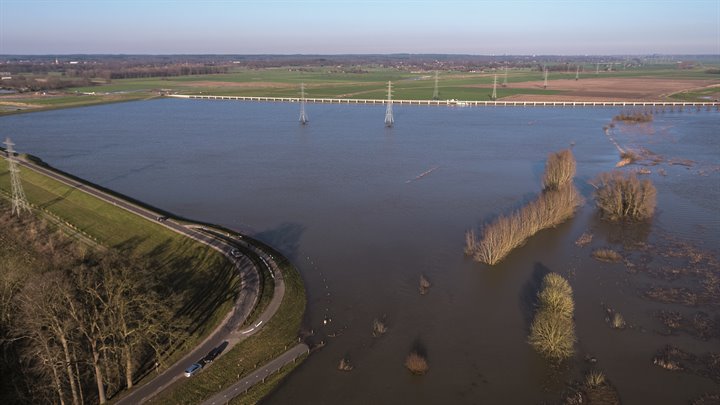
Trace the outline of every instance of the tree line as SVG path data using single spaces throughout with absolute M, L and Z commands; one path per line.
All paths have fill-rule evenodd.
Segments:
M 6 204 L 0 207 L 0 238 L 3 242 L 0 278 L 0 343 L 3 355 L 0 361 L 3 394 L 9 402 L 77 404 L 106 402 L 108 398 L 123 389 L 132 387 L 140 374 L 161 364 L 165 350 L 179 334 L 184 325 L 173 318 L 172 295 L 153 271 L 154 265 L 141 259 L 126 257 L 114 251 L 93 249 L 70 239 L 36 218 L 19 219 L 10 215 Z

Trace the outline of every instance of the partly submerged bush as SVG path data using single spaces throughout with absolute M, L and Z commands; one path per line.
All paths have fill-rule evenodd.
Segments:
M 612 317 L 611 320 L 611 326 L 615 329 L 623 329 L 626 325 L 624 318 L 619 312 L 614 312 Z
M 607 173 L 602 173 L 593 184 L 596 188 L 595 197 L 597 206 L 605 218 L 615 221 L 622 220 L 645 220 L 651 218 L 654 212 L 656 204 L 656 190 L 651 181 L 647 179 L 639 180 L 634 173 L 624 174 L 618 171 Z
M 574 352 L 575 333 L 572 319 L 548 312 L 538 312 L 531 326 L 531 333 L 529 339 L 530 344 L 539 352 L 543 355 L 553 360 L 559 361 L 571 357 Z
M 572 295 L 572 290 L 568 282 L 561 276 L 555 273 L 550 273 L 544 278 L 542 290 L 538 294 L 539 307 L 546 311 L 571 318 L 574 310 L 574 303 Z
M 344 357 L 340 360 L 338 367 L 338 370 L 343 371 L 351 371 L 355 368 L 354 367 L 348 358 Z
M 634 111 L 636 112 L 623 112 L 613 118 L 614 121 L 620 121 L 628 123 L 639 123 L 650 122 L 654 119 L 652 113 L 648 112 Z
M 531 236 L 543 229 L 557 226 L 573 216 L 577 207 L 582 204 L 583 200 L 576 188 L 569 183 L 557 190 L 549 190 L 544 192 L 535 200 L 509 215 L 499 217 L 494 221 L 484 227 L 482 240 L 476 241 L 474 231 L 469 231 L 466 235 L 466 253 L 471 254 L 475 260 L 492 265 L 498 263 L 514 249 L 520 246 Z
M 614 250 L 610 249 L 598 249 L 592 252 L 592 256 L 596 259 L 601 261 L 610 262 L 618 262 L 622 260 L 622 256 Z
M 419 285 L 419 291 L 421 295 L 426 295 L 429 289 L 432 285 L 428 279 L 423 275 L 420 276 Z
M 378 337 L 381 336 L 387 332 L 387 327 L 383 321 L 377 318 L 376 317 L 373 321 L 372 329 L 373 327 L 373 333 L 372 333 L 374 337 Z
M 528 342 L 539 352 L 545 356 L 557 361 L 570 357 L 574 352 L 574 344 L 576 340 L 574 325 L 572 317 L 574 308 L 574 303 L 572 295 L 572 290 L 568 282 L 561 275 L 550 273 L 544 277 L 542 289 L 538 294 L 538 309 L 531 326 L 531 331 Z
M 573 216 L 577 207 L 583 204 L 583 199 L 577 190 L 572 184 L 572 179 L 575 173 L 576 165 L 571 151 L 567 149 L 549 155 L 543 179 L 544 190 L 538 198 L 509 215 L 502 215 L 493 222 L 484 226 L 482 239 L 478 241 L 474 229 L 466 232 L 465 254 L 472 256 L 477 261 L 492 265 L 496 264 L 514 249 L 522 245 L 531 236 L 543 229 L 557 226 Z
M 423 375 L 429 370 L 429 366 L 424 356 L 416 352 L 411 352 L 407 357 L 405 361 L 405 367 L 409 370 L 414 374 L 419 375 Z
M 545 190 L 556 190 L 571 182 L 575 174 L 576 168 L 576 163 L 573 155 L 569 148 L 555 153 L 551 153 L 548 157 L 543 178 L 543 186 Z
M 585 377 L 585 383 L 587 387 L 593 388 L 598 387 L 606 383 L 605 375 L 599 371 L 590 371 Z

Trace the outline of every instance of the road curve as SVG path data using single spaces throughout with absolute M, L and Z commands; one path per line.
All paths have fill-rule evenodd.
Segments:
M 237 396 L 242 394 L 256 384 L 262 382 L 268 377 L 279 370 L 284 366 L 294 361 L 303 354 L 307 354 L 311 351 L 305 343 L 300 343 L 279 356 L 259 368 L 254 372 L 241 379 L 223 391 L 218 393 L 209 399 L 202 403 L 202 405 L 216 405 L 225 404 Z
M 156 221 L 161 214 L 140 206 L 54 171 L 27 161 L 14 159 L 19 165 L 42 174 L 73 188 L 77 189 L 174 231 L 206 245 L 218 251 L 234 264 L 241 278 L 241 287 L 235 305 L 215 330 L 207 336 L 204 340 L 181 359 L 160 373 L 148 383 L 134 388 L 129 392 L 122 393 L 116 404 L 138 404 L 146 401 L 179 379 L 184 377 L 184 370 L 190 365 L 201 360 L 208 352 L 225 342 L 229 342 L 224 352 L 228 351 L 236 344 L 259 331 L 263 325 L 267 323 L 280 306 L 285 288 L 282 274 L 273 258 L 257 247 L 240 239 L 231 242 L 198 230 L 196 226 L 183 225 L 169 219 L 162 222 Z M 256 253 L 273 276 L 275 283 L 273 297 L 267 307 L 253 324 L 242 330 L 238 330 L 249 316 L 259 300 L 260 280 L 258 270 L 250 259 L 244 255 L 236 258 L 229 252 L 237 246 L 242 246 Z

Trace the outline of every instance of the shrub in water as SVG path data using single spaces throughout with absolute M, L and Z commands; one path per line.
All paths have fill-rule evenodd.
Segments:
M 531 327 L 531 333 L 529 339 L 530 344 L 540 353 L 551 359 L 559 361 L 571 357 L 574 352 L 574 343 L 576 339 L 572 319 L 552 313 L 540 311 L 536 316 Z
M 571 318 L 574 310 L 574 303 L 572 295 L 572 290 L 568 282 L 561 276 L 555 273 L 550 273 L 545 278 L 543 282 L 543 288 L 538 294 L 539 307 L 546 311 L 570 318 Z
M 414 374 L 418 375 L 422 375 L 426 373 L 429 369 L 428 363 L 424 356 L 416 352 L 411 352 L 407 357 L 405 363 L 406 368 Z
M 616 329 L 623 329 L 626 325 L 625 321 L 623 317 L 619 312 L 615 312 L 613 315 L 611 322 L 612 327 Z
M 538 294 L 539 303 L 537 312 L 531 326 L 531 331 L 528 342 L 539 352 L 545 356 L 554 360 L 559 361 L 572 356 L 576 339 L 572 316 L 574 308 L 574 302 L 572 296 L 572 290 L 568 282 L 561 275 L 550 273 L 544 277 L 542 289 Z
M 615 170 L 614 172 L 601 174 L 593 184 L 596 188 L 595 197 L 597 206 L 605 218 L 615 221 L 622 220 L 645 220 L 652 217 L 656 204 L 656 190 L 650 180 L 639 180 L 635 174 L 624 174 Z
M 605 383 L 605 377 L 603 373 L 599 371 L 591 371 L 586 375 L 585 382 L 586 385 L 591 388 L 599 387 Z
M 387 332 L 387 327 L 381 319 L 375 318 L 373 321 L 373 337 L 377 337 L 381 336 Z
M 622 260 L 622 256 L 617 252 L 611 249 L 598 249 L 592 252 L 593 257 L 600 261 L 611 262 L 618 262 Z
M 582 204 L 583 200 L 576 188 L 570 183 L 558 189 L 545 191 L 535 200 L 508 216 L 500 216 L 493 222 L 485 226 L 482 239 L 476 242 L 473 249 L 469 249 L 469 243 L 475 241 L 475 234 L 471 230 L 466 237 L 466 252 L 470 250 L 475 260 L 493 265 L 499 262 L 514 249 L 520 246 L 531 236 L 543 229 L 557 226 L 573 216 L 577 207 Z
M 551 153 L 548 157 L 543 178 L 543 186 L 545 190 L 556 190 L 572 181 L 576 170 L 576 163 L 573 155 L 569 148 L 555 153 Z

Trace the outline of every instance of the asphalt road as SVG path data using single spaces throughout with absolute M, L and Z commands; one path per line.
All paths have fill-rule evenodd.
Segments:
M 197 230 L 201 226 L 185 225 L 177 223 L 170 219 L 161 222 L 157 220 L 160 214 L 74 180 L 56 172 L 28 162 L 15 159 L 17 164 L 40 173 L 142 217 L 209 246 L 226 256 L 235 266 L 241 278 L 241 289 L 233 309 L 207 338 L 177 362 L 161 372 L 149 382 L 139 387 L 135 387 L 116 402 L 118 404 L 138 404 L 146 401 L 178 380 L 184 378 L 184 370 L 192 364 L 198 362 L 212 350 L 226 342 L 228 343 L 223 352 L 227 352 L 236 344 L 259 331 L 272 317 L 280 306 L 285 289 L 282 274 L 272 257 L 256 247 L 240 239 L 233 243 Z M 257 254 L 268 268 L 275 281 L 274 295 L 268 306 L 252 325 L 242 330 L 238 329 L 250 315 L 259 298 L 259 275 L 258 270 L 247 256 L 235 257 L 229 252 L 237 246 L 244 246 Z
M 309 347 L 304 343 L 300 343 L 261 367 L 251 374 L 243 378 L 225 390 L 215 395 L 201 404 L 206 405 L 214 405 L 225 404 L 237 396 L 242 394 L 257 383 L 263 382 L 265 378 L 276 372 L 285 365 L 290 363 L 303 354 L 309 353 Z

